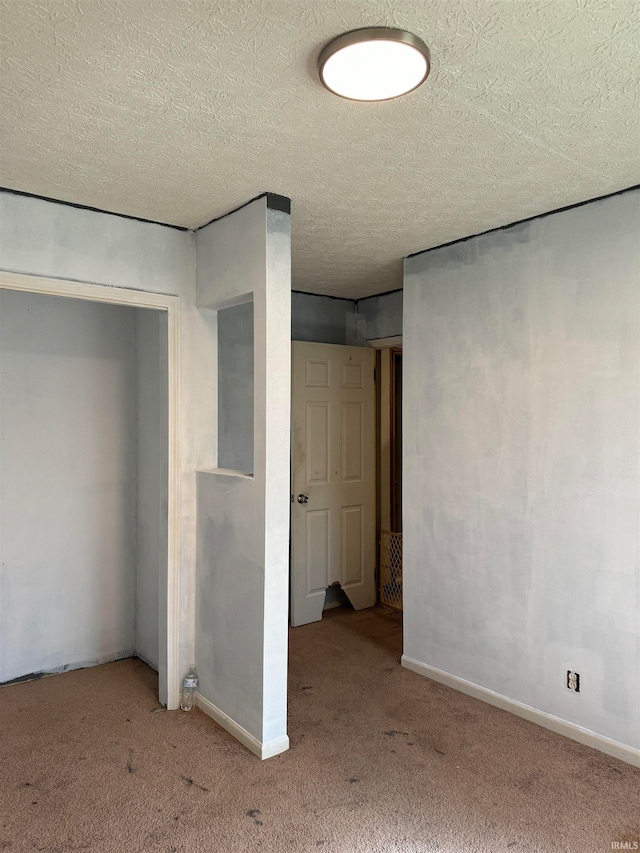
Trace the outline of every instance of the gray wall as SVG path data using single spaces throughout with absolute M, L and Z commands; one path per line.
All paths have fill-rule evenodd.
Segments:
M 348 324 L 353 324 L 353 318 L 356 304 L 353 300 L 345 299 L 339 299 L 298 292 L 291 292 L 291 309 L 292 325 L 291 336 L 292 340 L 317 342 L 344 345 L 352 342 L 347 340 Z
M 165 312 L 134 308 L 136 319 L 137 380 L 137 557 L 136 592 L 135 653 L 157 670 L 159 662 L 159 619 L 160 609 L 159 590 L 160 578 L 167 575 L 167 517 L 168 453 L 167 417 L 168 411 L 167 386 L 167 317 Z
M 244 303 L 218 311 L 218 467 L 248 473 L 253 473 L 254 419 L 253 395 L 254 391 L 254 353 L 253 324 L 254 320 L 253 301 Z
M 368 340 L 402 335 L 402 289 L 388 293 L 359 300 L 340 299 L 298 292 L 292 292 L 291 310 L 292 314 L 292 340 L 358 346 L 365 346 Z
M 264 516 L 253 478 L 202 472 L 198 474 L 199 517 L 198 522 L 198 557 L 196 649 L 200 694 L 258 740 L 262 741 L 263 622 L 264 614 L 264 543 L 260 533 L 264 525 Z
M 135 313 L 127 308 L 0 290 L 1 354 L 1 424 L 0 477 L 1 483 L 0 682 L 29 674 L 125 656 L 133 652 L 136 560 L 136 362 Z
M 357 311 L 364 325 L 364 331 L 365 341 L 383 338 L 399 336 L 403 335 L 403 290 L 397 290 L 378 296 L 374 296 L 359 300 L 357 304 Z
M 633 191 L 407 259 L 404 292 L 404 521 L 405 656 L 634 748 L 640 746 L 639 630 L 639 275 L 640 193 Z M 566 670 L 581 672 L 581 694 L 567 691 Z

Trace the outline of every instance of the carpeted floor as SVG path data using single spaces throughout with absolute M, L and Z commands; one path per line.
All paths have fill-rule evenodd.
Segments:
M 356 612 L 342 609 L 326 612 L 323 622 L 290 631 L 290 751 L 262 763 L 201 712 L 165 712 L 156 700 L 156 674 L 139 660 L 132 659 L 0 689 L 0 851 L 70 851 L 228 853 L 243 851 L 325 851 L 329 853 L 415 852 L 482 853 L 541 851 L 545 853 L 601 853 L 640 841 L 640 770 L 402 669 L 400 618 L 381 609 Z

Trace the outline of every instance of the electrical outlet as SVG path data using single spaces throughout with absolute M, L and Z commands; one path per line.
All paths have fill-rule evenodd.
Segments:
M 567 688 L 575 693 L 580 692 L 580 674 L 574 671 L 568 670 L 567 673 Z

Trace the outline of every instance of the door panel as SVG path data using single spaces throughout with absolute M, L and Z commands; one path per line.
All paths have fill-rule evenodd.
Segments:
M 375 426 L 374 351 L 367 348 L 293 342 L 292 473 L 291 623 L 295 626 L 321 619 L 327 585 L 339 583 L 356 609 L 375 605 Z
M 306 374 L 307 378 L 306 385 L 309 387 L 329 387 L 329 362 L 325 359 L 306 359 Z
M 315 594 L 320 591 L 324 594 L 326 587 L 326 580 L 329 569 L 329 509 L 306 512 L 307 578 L 307 594 Z
M 342 509 L 342 570 L 343 588 L 363 582 L 363 506 L 347 507 Z
M 364 428 L 361 402 L 352 403 L 342 403 L 342 468 L 343 474 L 342 483 L 363 482 L 363 434 Z
M 306 408 L 306 415 L 307 485 L 329 484 L 329 402 L 308 402 Z

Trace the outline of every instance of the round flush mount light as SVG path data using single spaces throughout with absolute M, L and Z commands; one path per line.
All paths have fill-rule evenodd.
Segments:
M 399 97 L 414 90 L 426 80 L 430 70 L 430 59 L 428 47 L 420 38 L 405 30 L 382 27 L 372 27 L 350 31 L 335 38 L 323 48 L 318 61 L 321 82 L 330 91 L 344 98 L 360 101 L 383 101 Z

